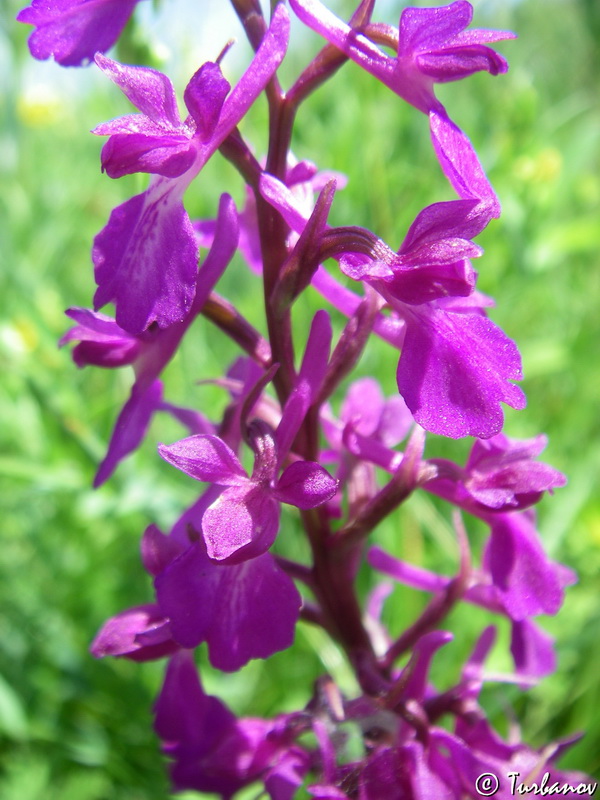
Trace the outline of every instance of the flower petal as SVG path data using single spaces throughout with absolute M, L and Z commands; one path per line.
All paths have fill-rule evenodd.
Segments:
M 276 499 L 295 506 L 301 509 L 309 509 L 320 505 L 333 497 L 338 487 L 338 481 L 331 477 L 325 469 L 315 462 L 303 461 L 296 461 L 286 468 L 277 483 L 273 494 Z
M 489 319 L 478 314 L 446 311 L 439 307 L 427 306 L 410 306 L 410 312 L 403 312 L 407 328 L 397 374 L 399 390 L 416 421 L 428 431 L 455 438 L 470 435 L 486 438 L 499 432 L 503 423 L 503 414 L 500 405 L 501 401 L 517 409 L 524 408 L 525 399 L 521 390 L 509 382 L 522 378 L 520 356 L 515 344 Z
M 145 436 L 153 414 L 159 406 L 162 398 L 162 383 L 156 379 L 148 386 L 144 386 L 137 383 L 132 387 L 130 397 L 121 411 L 115 425 L 111 438 L 106 456 L 100 464 L 94 480 L 94 487 L 97 488 L 109 478 L 117 467 L 118 463 L 137 448 Z
M 181 124 L 175 93 L 170 79 L 162 73 L 149 67 L 133 66 L 120 63 L 98 53 L 95 59 L 97 65 L 123 92 L 133 105 L 151 120 L 168 128 L 179 128 Z
M 247 476 L 237 457 L 230 447 L 217 436 L 198 434 L 179 441 L 169 446 L 160 444 L 158 448 L 160 455 L 167 461 L 190 476 L 200 481 L 215 483 L 225 486 L 239 485 L 248 481 Z
M 236 486 L 224 491 L 205 513 L 202 520 L 203 534 L 209 557 L 221 562 L 238 563 L 262 554 L 272 545 L 278 532 L 280 511 L 278 502 L 260 486 L 249 488 Z
M 156 177 L 151 182 L 147 191 L 132 198 L 114 209 L 105 228 L 96 236 L 92 253 L 98 287 L 94 299 L 96 310 L 112 300 L 116 305 L 116 322 L 131 334 L 141 333 L 154 321 L 162 328 L 183 320 L 193 300 L 197 267 L 197 248 L 194 232 L 181 200 L 187 181 L 182 177 L 179 181 Z
M 35 58 L 43 60 L 53 56 L 56 62 L 64 66 L 78 66 L 90 62 L 98 51 L 103 52 L 111 48 L 120 35 L 138 0 L 100 0 L 100 2 L 88 2 L 88 0 L 33 0 L 30 6 L 20 11 L 16 20 L 38 27 L 29 38 L 30 51 Z

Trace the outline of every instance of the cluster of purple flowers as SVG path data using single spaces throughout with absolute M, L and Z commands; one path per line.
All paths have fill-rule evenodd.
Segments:
M 557 613 L 574 573 L 545 555 L 532 508 L 544 493 L 565 484 L 563 475 L 538 460 L 546 438 L 516 441 L 504 436 L 502 404 L 523 408 L 520 355 L 514 343 L 485 315 L 490 300 L 478 292 L 472 260 L 483 252 L 473 240 L 501 209 L 471 143 L 435 96 L 434 84 L 462 79 L 476 72 L 504 73 L 508 64 L 488 44 L 515 37 L 509 32 L 469 28 L 473 8 L 464 0 L 443 7 L 403 9 L 398 28 L 371 20 L 376 0 L 361 0 L 347 23 L 317 0 L 289 0 L 295 16 L 325 40 L 323 48 L 284 92 L 276 74 L 288 47 L 290 17 L 285 2 L 274 2 L 269 20 L 256 0 L 230 0 L 255 51 L 237 86 L 230 87 L 218 60 L 201 65 L 184 90 L 185 119 L 181 119 L 173 86 L 166 76 L 149 67 L 121 64 L 104 55 L 118 38 L 138 0 L 34 0 L 18 17 L 36 27 L 29 41 L 33 55 L 71 66 L 93 61 L 138 110 L 98 126 L 93 133 L 108 137 L 102 149 L 102 169 L 112 178 L 143 172 L 151 174 L 147 189 L 114 209 L 92 245 L 96 284 L 94 309 L 71 308 L 66 313 L 75 323 L 60 343 L 74 342 L 73 357 L 78 366 L 133 367 L 135 379 L 95 478 L 98 487 L 144 439 L 155 411 L 170 413 L 190 435 L 158 450 L 161 457 L 201 485 L 198 498 L 166 534 L 151 524 L 142 536 L 142 564 L 154 580 L 155 600 L 121 612 L 106 622 L 92 644 L 93 655 L 169 660 L 154 725 L 170 760 L 173 786 L 232 797 L 243 787 L 260 781 L 271 800 L 290 800 L 299 789 L 320 800 L 440 800 L 480 796 L 479 776 L 498 775 L 498 798 L 511 797 L 510 772 L 533 781 L 547 770 L 575 796 L 584 776 L 557 772 L 552 763 L 573 740 L 534 750 L 514 735 L 505 740 L 494 730 L 478 700 L 483 682 L 496 678 L 528 687 L 556 668 L 552 639 L 535 623 L 536 616 Z M 364 227 L 328 225 L 328 213 L 345 178 L 294 158 L 290 149 L 294 120 L 303 101 L 349 59 L 428 117 L 434 154 L 457 197 L 419 210 L 397 251 Z M 298 619 L 320 626 L 343 648 L 356 675 L 361 696 L 347 698 L 328 675 L 318 680 L 306 708 L 269 719 L 236 717 L 220 700 L 204 693 L 191 652 L 204 642 L 213 667 L 228 672 L 292 646 Z M 490 533 L 478 563 L 473 563 L 467 533 L 455 515 L 458 562 L 455 575 L 439 575 L 365 544 L 377 526 L 416 490 L 426 491 L 482 521 Z M 242 354 L 219 380 L 230 396 L 221 421 L 167 402 L 161 376 L 189 328 L 202 316 L 239 344 Z M 513 672 L 499 677 L 485 673 L 485 660 L 495 640 L 495 628 L 484 629 L 456 684 L 437 689 L 428 678 L 432 661 L 453 636 L 439 627 L 458 602 L 479 605 L 510 625 Z M 182 201 L 187 188 L 217 151 L 236 167 L 248 187 L 242 210 L 224 193 L 214 220 L 191 220 Z M 408 629 L 391 634 L 380 619 L 390 584 L 382 582 L 364 604 L 356 592 L 356 575 L 364 556 L 372 569 L 432 597 Z M 213 290 L 238 250 L 263 286 L 266 337 L 257 331 L 232 304 Z M 347 382 L 373 334 L 398 350 L 397 395 L 386 399 L 374 377 Z M 258 161 L 237 126 L 263 92 L 269 106 L 269 142 L 265 163 Z M 424 456 L 426 433 L 476 438 L 465 465 Z M 303 345 L 293 334 L 291 315 L 295 299 L 310 286 L 329 304 L 315 314 Z M 305 534 L 311 563 L 294 562 L 271 551 L 282 526 L 284 537 Z M 281 503 L 299 508 L 299 525 L 281 525 Z M 338 417 L 328 400 L 346 388 Z M 340 334 L 334 337 L 330 313 L 344 320 Z M 361 755 L 347 746 L 359 737 Z M 99 311 L 112 302 L 114 318 Z

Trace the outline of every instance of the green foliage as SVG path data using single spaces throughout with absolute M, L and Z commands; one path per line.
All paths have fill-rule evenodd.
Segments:
M 89 369 L 79 373 L 56 343 L 68 325 L 62 311 L 69 305 L 88 305 L 94 289 L 89 246 L 113 207 L 146 185 L 143 176 L 111 181 L 98 171 L 100 143 L 84 131 L 128 109 L 117 89 L 87 72 L 66 74 L 53 65 L 30 65 L 25 50 L 25 29 L 2 34 L 6 94 L 0 146 L 1 288 L 4 312 L 0 324 L 0 473 L 2 477 L 0 575 L 0 794 L 4 800 L 156 800 L 169 792 L 151 728 L 151 710 L 163 665 L 92 660 L 86 648 L 105 617 L 152 597 L 149 582 L 139 566 L 138 545 L 143 528 L 152 520 L 168 528 L 195 488 L 155 457 L 154 442 L 175 440 L 182 431 L 160 419 L 142 450 L 122 465 L 111 483 L 94 493 L 89 486 L 119 408 L 129 390 L 131 375 Z M 508 415 L 507 432 L 526 437 L 543 430 L 551 437 L 546 459 L 567 473 L 571 483 L 540 507 L 540 526 L 552 556 L 574 567 L 581 577 L 558 617 L 543 623 L 558 638 L 559 672 L 526 695 L 490 687 L 486 692 L 491 711 L 514 703 L 527 739 L 536 744 L 583 729 L 587 736 L 562 763 L 594 774 L 600 767 L 599 685 L 596 669 L 599 653 L 600 502 L 594 488 L 599 466 L 597 401 L 600 385 L 596 353 L 599 330 L 600 265 L 598 112 L 595 80 L 595 3 L 523 0 L 517 4 L 480 3 L 478 25 L 518 30 L 520 40 L 502 45 L 512 69 L 504 78 L 477 76 L 439 92 L 459 124 L 470 133 L 503 203 L 504 215 L 481 236 L 480 288 L 498 300 L 492 316 L 518 343 L 524 356 L 528 410 Z M 349 64 L 322 91 L 307 101 L 294 142 L 295 153 L 349 174 L 349 186 L 335 198 L 333 221 L 340 224 L 364 224 L 398 247 L 408 224 L 424 204 L 451 196 L 432 155 L 425 119 Z M 351 679 L 340 652 L 311 627 L 300 625 L 294 655 L 283 653 L 228 677 L 212 673 L 201 654 L 207 689 L 223 696 L 239 713 L 271 713 L 300 706 L 308 700 L 312 678 L 326 669 L 351 689 Z M 395 554 L 450 571 L 455 559 L 448 511 L 426 497 L 414 499 L 381 529 L 378 540 Z M 200 323 L 167 375 L 173 401 L 217 407 L 224 400 L 218 389 L 193 385 L 196 379 L 215 377 L 236 352 L 221 334 Z M 439 684 L 447 684 L 487 618 L 464 608 L 450 623 L 463 634 L 453 645 Z M 211 164 L 190 199 L 196 215 L 213 216 L 221 183 L 235 175 L 228 164 Z M 260 320 L 252 278 L 239 262 L 221 289 L 258 325 Z M 388 606 L 388 621 L 395 631 L 411 621 L 424 601 L 413 592 L 398 588 Z M 394 354 L 383 345 L 368 351 L 360 370 L 377 374 L 388 392 L 394 391 Z M 430 452 L 451 453 L 448 443 L 431 440 Z M 263 142 L 258 126 L 265 109 L 256 113 L 252 142 Z M 308 306 L 300 302 L 295 321 L 301 325 Z M 242 201 L 241 181 L 234 177 L 233 196 Z

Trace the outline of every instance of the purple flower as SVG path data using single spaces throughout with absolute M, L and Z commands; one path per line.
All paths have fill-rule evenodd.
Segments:
M 263 782 L 271 800 L 291 800 L 302 782 L 310 764 L 307 752 L 294 742 L 299 715 L 281 715 L 272 720 L 253 718 L 237 719 L 219 699 L 204 693 L 190 654 L 182 653 L 171 659 L 155 709 L 155 730 L 163 742 L 163 750 L 173 761 L 171 772 L 174 789 L 178 791 L 189 789 L 201 792 L 216 792 L 225 800 L 229 800 L 241 788 L 258 780 Z
M 225 488 L 202 517 L 202 527 L 209 558 L 235 563 L 263 554 L 272 544 L 278 532 L 281 501 L 303 509 L 313 508 L 332 498 L 337 488 L 337 483 L 318 463 L 307 461 L 293 461 L 278 478 L 279 470 L 291 447 L 302 422 L 322 382 L 327 364 L 331 334 L 330 323 L 326 312 L 318 312 L 313 323 L 297 382 L 286 404 L 276 434 L 262 420 L 256 420 L 250 425 L 249 436 L 255 455 L 254 469 L 251 478 L 247 475 L 234 451 L 217 436 L 193 436 L 169 446 L 159 445 L 159 451 L 163 458 L 192 477 Z
M 116 42 L 139 0 L 32 0 L 32 4 L 18 13 L 17 20 L 21 22 L 34 25 L 37 29 L 29 36 L 29 45 L 31 53 L 37 59 L 44 60 L 52 56 L 62 66 L 77 66 L 91 62 L 97 52 L 106 52 Z
M 209 559 L 203 541 L 190 546 L 156 576 L 155 583 L 158 605 L 169 625 L 172 637 L 182 648 L 194 648 L 203 642 L 207 643 L 210 661 L 216 669 L 235 672 L 252 659 L 265 658 L 292 645 L 301 604 L 301 598 L 290 577 L 280 569 L 272 555 L 266 553 L 238 564 L 221 564 Z
M 473 292 L 476 276 L 470 262 L 471 258 L 480 256 L 484 250 L 470 241 L 485 228 L 490 219 L 489 207 L 475 200 L 461 200 L 437 203 L 427 207 L 420 212 L 412 224 L 397 254 L 388 253 L 384 258 L 371 259 L 364 255 L 340 256 L 340 270 L 353 279 L 367 281 L 377 288 L 383 287 L 385 294 L 409 305 L 419 305 L 445 297 L 468 296 Z
M 571 570 L 549 560 L 544 551 L 535 527 L 535 515 L 531 511 L 490 515 L 491 536 L 484 552 L 483 561 L 492 578 L 493 584 L 511 618 L 517 621 L 540 614 L 556 614 L 562 605 L 564 594 L 564 587 L 574 582 L 575 577 Z
M 141 546 L 143 567 L 154 577 L 157 602 L 128 609 L 111 618 L 104 624 L 92 643 L 91 651 L 97 658 L 109 655 L 136 660 L 157 659 L 181 649 L 193 648 L 206 641 L 210 662 L 218 669 L 235 672 L 252 659 L 265 658 L 292 645 L 302 600 L 292 580 L 278 565 L 274 557 L 267 553 L 238 565 L 227 565 L 210 561 L 201 537 L 203 514 L 218 492 L 212 487 L 179 519 L 167 537 L 153 524 L 144 533 Z
M 517 408 L 524 407 L 524 396 L 520 389 L 508 382 L 522 378 L 520 356 L 514 343 L 488 319 L 479 313 L 468 313 L 456 297 L 468 296 L 473 290 L 475 278 L 469 259 L 483 252 L 470 240 L 486 226 L 490 218 L 490 207 L 484 203 L 463 200 L 435 204 L 424 209 L 413 222 L 397 255 L 381 260 L 368 261 L 366 256 L 341 256 L 340 268 L 353 279 L 366 281 L 382 295 L 405 322 L 406 331 L 397 373 L 398 387 L 416 421 L 428 431 L 456 438 L 467 435 L 488 437 L 499 432 L 503 423 L 503 415 L 499 405 L 501 401 Z
M 109 656 L 124 657 L 136 661 L 154 660 L 175 653 L 181 646 L 172 638 L 168 620 L 164 618 L 159 607 L 154 604 L 147 604 L 125 610 L 107 621 L 96 636 L 90 648 L 91 653 L 98 658 Z
M 472 19 L 472 5 L 464 0 L 459 0 L 447 6 L 434 8 L 407 8 L 401 14 L 399 30 L 383 25 L 367 25 L 365 31 L 355 31 L 316 0 L 291 0 L 291 6 L 302 21 L 408 102 L 429 116 L 434 148 L 443 170 L 461 198 L 479 198 L 488 202 L 493 216 L 499 216 L 499 204 L 468 139 L 448 117 L 443 106 L 436 98 L 433 89 L 434 83 L 453 81 L 483 70 L 495 75 L 507 71 L 506 61 L 485 44 L 516 36 L 512 32 L 471 29 L 466 30 Z M 375 44 L 374 40 L 396 48 L 397 56 L 389 56 Z
M 564 475 L 550 466 L 534 459 L 546 446 L 547 438 L 542 434 L 529 440 L 511 440 L 502 433 L 487 440 L 477 440 L 474 444 L 464 469 L 446 461 L 434 460 L 438 468 L 438 476 L 427 483 L 427 489 L 468 511 L 477 515 L 485 514 L 488 510 L 501 511 L 523 509 L 539 501 L 545 491 L 552 492 L 553 488 L 565 485 L 566 479 Z
M 155 321 L 161 329 L 184 319 L 194 298 L 197 254 L 195 231 L 181 202 L 185 189 L 240 121 L 272 76 L 282 59 L 287 47 L 289 20 L 284 5 L 278 3 L 270 26 L 251 64 L 235 88 L 228 94 L 229 86 L 217 64 L 207 63 L 193 76 L 183 95 L 190 115 L 182 122 L 179 117 L 173 87 L 167 77 L 149 68 L 122 65 L 101 56 L 97 58 L 98 64 L 141 112 L 114 120 L 96 128 L 95 133 L 111 136 L 102 152 L 103 167 L 111 177 L 142 171 L 154 174 L 147 190 L 114 209 L 107 225 L 96 237 L 93 252 L 97 290 L 94 300 L 96 310 L 112 301 L 116 303 L 116 322 L 131 334 L 140 333 Z
M 98 470 L 94 485 L 99 486 L 109 478 L 120 461 L 137 448 L 143 439 L 155 411 L 162 406 L 162 384 L 158 379 L 162 371 L 173 356 L 190 325 L 199 313 L 209 294 L 229 263 L 236 249 L 238 233 L 236 207 L 229 195 L 223 195 L 220 203 L 215 235 L 211 249 L 196 275 L 194 300 L 184 320 L 161 329 L 156 326 L 135 336 L 122 329 L 115 320 L 87 309 L 69 309 L 67 314 L 79 324 L 67 332 L 60 341 L 60 345 L 79 339 L 72 356 L 79 367 L 88 364 L 111 367 L 133 364 L 136 377 L 128 400 L 119 414 L 107 453 Z
M 501 401 L 517 409 L 525 406 L 524 393 L 510 382 L 522 379 L 521 360 L 515 344 L 482 313 L 487 300 L 473 291 L 474 277 L 469 259 L 482 251 L 469 240 L 484 228 L 490 218 L 490 205 L 470 200 L 436 203 L 424 209 L 415 219 L 397 255 L 381 242 L 382 258 L 370 258 L 363 254 L 340 254 L 341 267 L 350 277 L 368 282 L 385 298 L 403 322 L 402 337 L 397 332 L 390 337 L 402 350 L 397 373 L 399 391 L 417 422 L 428 431 L 455 438 L 470 435 L 486 438 L 498 434 L 503 424 Z M 266 173 L 261 179 L 261 192 L 295 230 L 301 232 L 306 224 L 306 218 L 288 189 Z M 324 271 L 317 271 L 313 283 L 321 292 L 327 283 L 326 296 L 339 307 L 354 313 L 356 306 L 349 307 L 342 287 L 328 285 Z
M 397 372 L 398 387 L 416 421 L 429 432 L 456 438 L 469 435 L 484 438 L 497 434 L 501 430 L 504 420 L 500 402 L 517 409 L 525 408 L 526 401 L 522 390 L 511 382 L 522 379 L 521 358 L 515 343 L 488 318 L 478 313 L 479 309 L 461 307 L 461 303 L 440 301 L 420 306 L 399 305 L 397 301 L 393 305 L 405 319 L 406 333 Z
M 458 0 L 447 6 L 428 8 L 407 8 L 401 13 L 399 31 L 389 26 L 367 26 L 367 35 L 353 29 L 330 12 L 317 0 L 290 0 L 290 4 L 300 19 L 410 103 L 425 113 L 444 109 L 433 93 L 433 83 L 458 80 L 479 71 L 487 71 L 494 75 L 505 72 L 508 68 L 506 61 L 497 53 L 483 44 L 516 37 L 512 32 L 474 29 L 466 30 L 472 19 L 473 9 L 469 2 Z M 388 56 L 371 41 L 378 33 L 387 45 L 394 44 L 397 49 L 397 57 Z

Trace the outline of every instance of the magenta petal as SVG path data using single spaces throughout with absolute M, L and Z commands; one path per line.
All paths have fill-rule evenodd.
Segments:
M 237 457 L 230 447 L 217 436 L 211 435 L 198 434 L 179 441 L 169 446 L 160 444 L 158 448 L 160 455 L 171 464 L 197 480 L 205 482 L 212 482 L 222 485 L 237 485 L 248 481 L 246 474 Z
M 550 491 L 555 487 L 563 486 L 566 482 L 565 476 L 548 465 L 533 460 L 546 446 L 546 437 L 542 435 L 529 440 L 511 440 L 500 434 L 487 441 L 477 441 L 474 445 L 466 466 L 465 487 L 474 499 L 487 507 L 499 510 L 513 508 L 524 508 L 538 500 L 544 491 Z
M 33 32 L 29 38 L 29 46 L 32 54 L 35 58 L 43 60 L 53 56 L 58 63 L 64 66 L 77 66 L 90 62 L 98 51 L 103 52 L 113 46 L 133 11 L 138 0 L 97 0 L 93 2 L 86 0 L 33 0 L 30 6 L 22 10 L 17 17 L 18 21 L 36 26 L 37 30 Z
M 217 745 L 235 726 L 235 717 L 218 698 L 205 694 L 200 683 L 192 655 L 181 651 L 170 660 L 162 689 L 155 706 L 155 730 L 163 742 L 163 750 L 173 761 L 170 772 L 175 791 L 192 787 L 203 792 L 217 791 L 230 798 L 239 787 L 239 782 L 230 785 L 220 776 L 210 776 L 206 767 L 206 760 Z
M 428 206 L 419 213 L 411 225 L 399 251 L 400 255 L 408 254 L 447 239 L 452 240 L 461 239 L 467 241 L 472 239 L 484 229 L 490 220 L 489 206 L 479 203 L 477 199 L 440 202 Z M 458 256 L 460 258 L 473 254 L 465 253 Z M 458 259 L 450 257 L 449 261 Z
M 157 380 L 147 387 L 143 387 L 136 383 L 132 388 L 130 397 L 120 413 L 114 428 L 106 455 L 99 467 L 94 480 L 94 487 L 98 487 L 106 481 L 112 474 L 120 461 L 136 449 L 144 438 L 153 414 L 157 410 L 162 398 L 162 383 Z
M 417 422 L 428 431 L 455 438 L 470 435 L 486 438 L 498 433 L 503 423 L 502 402 L 519 409 L 524 407 L 525 399 L 521 390 L 510 382 L 521 379 L 521 359 L 515 344 L 488 318 L 475 314 L 444 311 L 440 307 L 419 306 L 404 314 L 407 326 L 406 335 L 397 373 L 399 391 Z
M 529 677 L 540 678 L 553 673 L 556 668 L 556 656 L 554 648 L 554 639 L 533 622 L 525 619 L 519 622 L 512 622 L 511 651 L 514 661 L 517 674 Z
M 111 368 L 132 364 L 140 354 L 141 342 L 137 337 L 132 336 L 118 326 L 114 320 L 106 315 L 83 308 L 71 308 L 65 313 L 80 324 L 67 331 L 59 341 L 59 347 L 75 340 L 79 342 L 73 350 L 72 355 L 74 361 L 79 368 L 89 365 Z
M 272 556 L 266 554 L 237 565 L 221 565 L 210 561 L 200 545 L 194 545 L 168 567 L 156 580 L 157 597 L 162 612 L 169 617 L 174 638 L 184 647 L 194 647 L 204 640 L 208 642 L 210 661 L 216 668 L 234 672 L 253 658 L 264 658 L 291 645 L 293 641 L 295 624 L 298 619 L 301 599 L 292 581 L 277 565 Z
M 238 563 L 262 554 L 272 545 L 278 532 L 280 512 L 279 505 L 269 492 L 258 486 L 253 488 L 233 487 L 224 491 L 205 513 L 202 520 L 203 534 L 209 557 L 221 562 Z
M 162 329 L 184 318 L 193 300 L 197 267 L 197 247 L 193 229 L 181 200 L 185 183 L 158 177 L 153 179 L 147 191 L 130 199 L 112 211 L 108 225 L 95 237 L 93 252 L 97 289 L 94 300 L 96 310 L 112 300 L 116 305 L 116 322 L 132 335 L 141 332 L 155 321 Z
M 278 481 L 274 491 L 274 497 L 282 502 L 290 504 L 302 509 L 310 509 L 322 504 L 333 497 L 338 487 L 338 481 L 331 477 L 325 469 L 315 462 L 297 461 L 286 468 Z
M 440 83 L 459 80 L 479 71 L 487 71 L 494 76 L 507 71 L 508 67 L 506 60 L 491 48 L 479 45 L 461 46 L 454 49 L 448 48 L 439 53 L 430 53 L 417 56 L 416 62 L 420 71 Z
M 289 39 L 289 31 L 290 25 L 288 12 L 283 3 L 278 3 L 273 13 L 270 25 L 262 39 L 260 46 L 248 68 L 226 99 L 213 137 L 217 147 L 235 127 L 265 87 L 281 62 L 286 52 Z
M 399 30 L 400 36 L 400 48 L 399 55 L 409 54 L 431 50 L 440 47 L 470 24 L 473 14 L 472 6 L 465 0 L 459 0 L 446 6 L 431 8 L 406 8 L 401 14 Z
M 143 133 L 120 133 L 112 135 L 103 147 L 101 155 L 102 169 L 112 178 L 118 178 L 128 174 L 143 172 L 155 174 L 170 178 L 179 177 L 191 167 L 196 157 L 196 148 L 188 136 L 168 132 L 159 136 L 149 136 Z
M 325 377 L 329 356 L 332 334 L 331 322 L 328 313 L 320 309 L 314 316 L 307 342 L 304 356 L 296 383 L 284 407 L 281 420 L 276 432 L 276 439 L 278 448 L 280 465 L 286 456 L 292 444 L 308 410 L 314 401 Z
M 217 668 L 227 671 L 237 670 L 253 658 L 267 658 L 274 653 L 286 649 L 292 645 L 302 600 L 291 578 L 279 568 L 275 560 L 268 552 L 238 565 L 218 567 L 223 573 L 219 591 L 219 608 L 218 619 L 208 639 L 210 662 Z
M 230 89 L 230 84 L 223 76 L 219 65 L 208 61 L 193 75 L 184 92 L 185 103 L 196 125 L 196 131 L 202 141 L 207 141 L 213 133 L 218 121 L 224 101 Z
M 564 577 L 559 565 L 552 562 L 547 558 L 529 513 L 503 513 L 491 517 L 491 537 L 485 553 L 485 562 L 491 573 L 494 584 L 499 592 L 508 613 L 513 620 L 520 621 L 528 617 L 541 614 L 556 614 L 562 605 L 564 595 L 563 588 L 565 584 Z
M 163 126 L 167 129 L 180 127 L 181 125 L 174 89 L 170 79 L 159 71 L 146 67 L 125 65 L 99 54 L 94 58 L 98 66 L 123 92 L 133 105 L 149 119 Z
M 455 190 L 462 199 L 469 199 L 476 198 L 488 204 L 490 217 L 500 217 L 500 204 L 481 165 L 469 139 L 448 117 L 445 113 L 438 110 L 433 110 L 429 113 L 430 127 L 433 145 L 438 159 L 444 173 Z
M 120 656 L 139 661 L 153 660 L 175 652 L 179 648 L 172 638 L 168 624 L 157 605 L 147 604 L 128 609 L 111 618 L 104 624 L 92 643 L 90 650 L 95 657 Z

